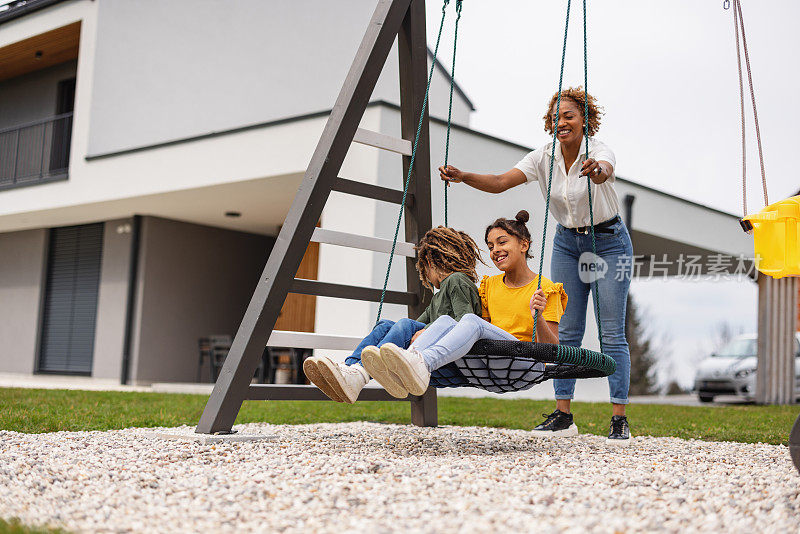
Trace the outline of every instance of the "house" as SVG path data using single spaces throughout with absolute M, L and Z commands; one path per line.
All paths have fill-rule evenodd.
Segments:
M 88 375 L 96 379 L 135 384 L 194 380 L 197 373 L 197 339 L 207 334 L 234 334 L 299 184 L 375 4 L 375 0 L 264 2 L 260 0 L 213 1 L 17 0 L 0 4 L 0 373 L 44 373 Z M 738 230 L 736 217 L 620 178 L 617 189 L 625 201 L 636 254 L 751 254 L 751 241 Z M 374 322 L 375 304 L 290 294 L 276 328 L 359 335 Z M 479 171 L 509 168 L 531 149 L 470 129 L 471 101 L 459 86 L 454 100 L 450 160 Z M 489 221 L 528 208 L 535 235 L 543 224 L 543 202 L 535 187 L 490 197 L 461 187 L 450 192 L 450 223 L 479 237 Z M 355 285 L 382 286 L 387 255 L 312 243 L 301 268 L 304 277 Z M 393 205 L 332 193 L 319 224 L 328 229 L 392 238 L 397 215 Z M 402 188 L 400 156 L 353 144 L 340 175 L 391 188 Z M 364 128 L 400 137 L 397 56 L 392 53 L 361 124 Z M 430 97 L 432 162 L 442 161 L 450 79 L 447 70 L 437 63 Z M 442 186 L 433 183 L 434 225 L 442 222 Z M 391 273 L 390 288 L 404 286 L 404 273 L 398 268 Z M 405 307 L 387 305 L 387 317 L 402 317 Z M 597 339 L 590 325 L 586 340 Z M 663 273 L 676 275 L 673 265 Z

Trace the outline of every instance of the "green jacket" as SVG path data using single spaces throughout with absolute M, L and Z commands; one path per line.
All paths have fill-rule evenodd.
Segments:
M 480 317 L 482 309 L 480 297 L 475 283 L 466 275 L 460 272 L 454 272 L 446 277 L 441 283 L 439 290 L 433 297 L 431 302 L 417 320 L 428 325 L 443 315 L 448 315 L 459 321 L 466 313 L 474 313 Z

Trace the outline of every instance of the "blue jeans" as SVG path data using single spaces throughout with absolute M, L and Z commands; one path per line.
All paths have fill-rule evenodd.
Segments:
M 633 250 L 628 231 L 622 220 L 607 228 L 611 233 L 595 233 L 597 255 L 607 263 L 607 270 L 597 275 L 600 324 L 602 328 L 603 351 L 616 361 L 616 372 L 608 377 L 611 403 L 627 405 L 630 382 L 630 355 L 625 333 L 626 306 L 632 272 Z M 585 235 L 558 225 L 554 240 L 551 264 L 551 276 L 554 281 L 562 283 L 568 296 L 568 304 L 559 325 L 559 344 L 580 347 L 585 333 L 586 316 L 590 290 L 594 292 L 594 286 L 584 269 L 582 278 L 579 265 L 587 262 L 578 262 L 581 255 L 592 250 L 591 234 Z M 573 399 L 576 380 L 572 379 L 555 379 L 554 386 L 556 399 Z
M 395 344 L 402 348 L 408 348 L 414 334 L 421 329 L 425 328 L 425 324 L 408 318 L 403 318 L 396 322 L 384 319 L 379 321 L 370 333 L 361 342 L 350 356 L 345 359 L 345 364 L 350 365 L 361 364 L 361 353 L 364 347 L 372 345 L 379 347 L 385 343 L 390 342 Z
M 452 387 L 460 385 L 471 385 L 499 393 L 530 388 L 535 379 L 541 376 L 545 366 L 541 363 L 515 359 L 508 356 L 495 356 L 463 358 L 478 339 L 518 341 L 514 336 L 472 313 L 464 315 L 458 323 L 451 316 L 441 316 L 428 327 L 413 344 L 413 348 L 420 352 L 431 375 L 431 384 L 438 387 Z M 450 368 L 460 372 L 462 376 L 455 379 L 447 375 Z

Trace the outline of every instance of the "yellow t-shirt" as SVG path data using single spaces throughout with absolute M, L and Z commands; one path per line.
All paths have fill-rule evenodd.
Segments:
M 504 273 L 493 276 L 484 276 L 481 281 L 479 289 L 482 305 L 482 316 L 487 321 L 511 334 L 521 341 L 531 341 L 533 333 L 533 317 L 530 310 L 530 301 L 538 285 L 536 277 L 526 285 L 518 288 L 508 287 L 504 282 Z M 542 276 L 542 289 L 547 299 L 541 318 L 558 323 L 564 312 L 568 299 L 562 283 L 555 283 Z

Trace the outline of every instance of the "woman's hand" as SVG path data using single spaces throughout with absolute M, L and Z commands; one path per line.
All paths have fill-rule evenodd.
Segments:
M 547 299 L 542 289 L 537 289 L 534 293 L 530 301 L 530 307 L 531 313 L 534 317 L 538 311 L 540 314 L 545 308 Z
M 448 182 L 458 183 L 462 182 L 464 177 L 464 173 L 458 169 L 451 165 L 441 166 L 439 168 L 440 176 L 443 181 Z
M 588 159 L 584 161 L 581 170 L 581 176 L 585 176 L 596 177 L 600 176 L 604 172 L 599 162 L 592 158 L 588 158 Z
M 598 161 L 592 158 L 589 158 L 583 162 L 580 175 L 583 176 L 588 176 L 596 184 L 600 184 L 606 181 L 611 175 L 613 171 L 613 168 L 610 163 L 603 161 Z

